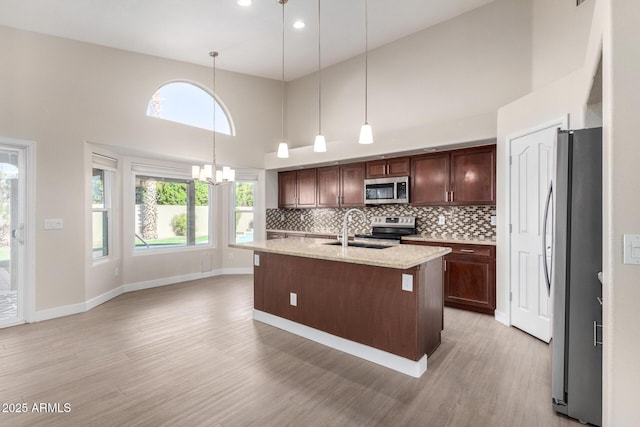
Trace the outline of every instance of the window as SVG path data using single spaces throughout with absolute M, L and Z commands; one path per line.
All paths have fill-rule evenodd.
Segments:
M 112 191 L 114 175 L 117 168 L 117 161 L 113 159 L 93 153 L 92 181 L 92 257 L 94 260 L 107 257 L 111 254 L 110 248 L 111 244 L 112 214 Z
M 234 186 L 232 206 L 233 210 L 232 221 L 232 241 L 236 243 L 253 242 L 254 238 L 254 200 L 256 185 L 256 181 L 235 181 Z
M 212 240 L 210 233 L 210 226 L 209 185 L 186 178 L 174 177 L 157 174 L 140 173 L 135 175 L 135 250 L 143 250 L 153 248 L 175 248 L 209 244 Z
M 216 132 L 233 136 L 233 127 L 228 115 L 218 101 L 213 98 L 211 94 L 196 85 L 185 82 L 173 82 L 160 87 L 153 95 L 148 105 L 147 116 L 163 119 L 191 126 L 209 130 L 213 130 L 213 108 L 215 108 L 216 120 Z

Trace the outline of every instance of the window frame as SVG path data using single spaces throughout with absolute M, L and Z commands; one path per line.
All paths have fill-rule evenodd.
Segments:
M 256 206 L 258 197 L 259 179 L 255 176 L 246 176 L 240 175 L 233 183 L 232 191 L 229 191 L 230 195 L 230 204 L 229 241 L 231 243 L 236 244 L 236 214 L 239 212 L 249 212 L 253 213 L 253 237 L 251 242 L 254 242 L 256 238 Z M 253 186 L 253 208 L 238 210 L 236 204 L 236 192 L 238 183 L 251 183 Z
M 113 247 L 114 222 L 113 217 L 113 190 L 117 169 L 95 161 L 96 154 L 92 162 L 91 183 L 92 190 L 91 193 L 91 231 L 93 236 L 95 223 L 93 218 L 95 213 L 106 213 L 107 218 L 106 225 L 106 240 L 104 237 L 104 223 L 103 226 L 103 246 L 106 246 L 106 255 L 103 247 L 103 254 L 99 256 L 95 256 L 96 252 L 93 247 L 93 237 L 91 240 L 91 254 L 92 262 L 95 263 L 107 260 L 112 259 L 114 255 Z M 93 170 L 98 170 L 102 171 L 103 189 L 103 203 L 104 207 L 100 208 L 93 207 Z
M 152 105 L 156 102 L 155 97 L 163 88 L 176 84 L 188 84 L 199 90 L 213 101 L 213 112 L 217 106 L 223 115 L 222 119 L 226 122 L 230 132 L 223 132 L 220 128 L 222 124 L 220 119 L 220 115 L 216 115 L 216 132 L 222 134 L 232 136 L 236 135 L 235 125 L 232 117 L 229 111 L 221 100 L 203 85 L 196 82 L 185 80 L 173 80 L 158 86 L 149 99 L 146 110 L 146 116 L 151 118 L 163 120 L 172 122 L 195 128 L 213 131 L 213 122 L 205 126 L 201 126 L 173 118 L 166 117 L 153 113 Z
M 216 235 L 214 225 L 214 207 L 215 193 L 211 186 L 207 186 L 208 192 L 208 211 L 207 215 L 208 233 L 208 242 L 199 244 L 195 242 L 196 235 L 194 235 L 194 243 L 190 245 L 188 237 L 185 244 L 167 245 L 166 246 L 156 245 L 140 246 L 136 245 L 139 239 L 136 234 L 137 221 L 136 216 L 136 182 L 139 177 L 154 177 L 160 180 L 171 180 L 188 184 L 193 183 L 195 192 L 195 182 L 190 175 L 190 169 L 160 166 L 144 163 L 132 163 L 131 173 L 132 179 L 131 189 L 132 207 L 133 212 L 129 212 L 133 217 L 132 240 L 130 244 L 131 251 L 133 256 L 158 253 L 185 252 L 207 248 L 215 248 L 216 244 Z M 189 200 L 188 198 L 185 207 L 188 214 L 189 208 Z M 195 208 L 195 200 L 193 206 Z

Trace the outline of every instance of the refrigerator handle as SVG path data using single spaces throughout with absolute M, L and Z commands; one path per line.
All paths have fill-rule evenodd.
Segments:
M 544 212 L 543 227 L 542 234 L 543 232 L 542 241 L 543 267 L 548 293 L 550 296 L 551 278 L 551 271 L 548 265 L 547 260 L 547 225 L 549 213 L 552 206 L 553 182 L 550 182 L 549 188 L 546 200 Z M 553 258 L 553 249 L 551 245 L 551 255 Z

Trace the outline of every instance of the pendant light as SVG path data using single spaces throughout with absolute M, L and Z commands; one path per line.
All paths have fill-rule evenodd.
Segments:
M 192 179 L 200 181 L 212 185 L 216 185 L 235 181 L 235 170 L 225 165 L 221 170 L 217 170 L 216 159 L 216 74 L 216 58 L 219 52 L 213 51 L 208 54 L 213 58 L 213 127 L 212 150 L 212 164 L 205 164 L 202 168 L 198 165 L 192 166 Z
M 320 19 L 321 13 L 320 4 L 320 0 L 318 0 L 318 123 L 319 131 L 317 136 L 315 137 L 314 148 L 313 147 L 314 152 L 325 152 L 327 151 L 325 138 L 322 134 L 321 121 L 321 42 Z
M 365 121 L 361 128 L 359 138 L 359 144 L 373 144 L 373 139 L 372 129 L 368 122 L 368 0 L 365 0 Z
M 285 5 L 288 0 L 278 0 L 278 3 L 282 5 L 282 115 L 281 140 L 278 147 L 277 156 L 279 158 L 288 158 L 289 154 L 288 145 L 285 138 L 285 77 L 284 73 L 285 63 Z

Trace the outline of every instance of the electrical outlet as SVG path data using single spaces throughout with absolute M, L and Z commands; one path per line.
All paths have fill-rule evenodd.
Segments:
M 304 221 L 305 217 L 304 214 L 301 214 L 301 221 Z
M 292 292 L 290 294 L 290 305 L 293 306 L 297 306 L 297 294 Z
M 445 225 L 445 216 L 443 215 L 439 215 L 438 220 L 438 225 Z
M 497 224 L 497 217 L 494 215 L 492 215 L 490 219 L 490 222 L 491 226 L 496 226 Z
M 280 219 L 281 221 L 285 221 L 285 215 L 283 214 L 281 214 Z

